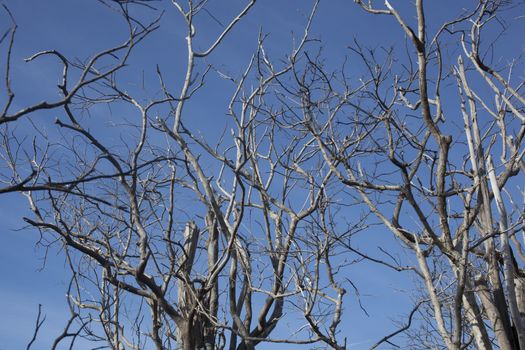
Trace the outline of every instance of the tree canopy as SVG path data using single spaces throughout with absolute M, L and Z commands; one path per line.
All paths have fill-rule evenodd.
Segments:
M 39 255 L 58 254 L 68 269 L 63 277 L 69 314 L 62 329 L 45 348 L 172 349 L 219 349 L 292 348 L 516 349 L 525 348 L 524 154 L 525 118 L 523 36 L 525 15 L 522 1 L 488 0 L 430 2 L 324 1 L 279 3 L 250 0 L 222 3 L 210 1 L 113 0 L 85 1 L 77 6 L 58 1 L 47 4 L 39 20 L 27 2 L 2 1 L 1 65 L 4 76 L 0 107 L 0 206 L 16 218 L 19 236 L 29 231 L 36 236 Z M 38 347 L 47 328 L 44 303 L 27 338 L 27 349 Z M 364 317 L 381 323 L 364 342 L 357 332 Z M 19 255 L 9 264 L 36 257 Z M 366 310 L 380 304 L 372 315 Z

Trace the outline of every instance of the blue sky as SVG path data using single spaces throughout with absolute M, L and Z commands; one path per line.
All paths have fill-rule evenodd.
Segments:
M 39 236 L 34 230 L 25 228 L 22 217 L 28 211 L 23 198 L 18 193 L 0 196 L 0 274 L 3 278 L 0 284 L 0 349 L 6 350 L 22 348 L 31 339 L 38 304 L 42 304 L 47 318 L 34 349 L 49 349 L 49 342 L 61 331 L 65 312 L 64 295 L 68 277 L 65 261 L 59 250 L 50 248 L 43 268 L 45 250 L 35 246 Z M 4 0 L 16 19 L 19 28 L 13 54 L 13 88 L 17 96 L 14 108 L 45 99 L 57 99 L 56 87 L 60 75 L 59 66 L 51 59 L 45 59 L 25 64 L 22 59 L 40 50 L 56 49 L 71 57 L 85 58 L 96 51 L 121 42 L 126 38 L 123 23 L 103 5 L 93 0 Z M 409 311 L 412 279 L 408 273 L 394 273 L 371 264 L 357 264 L 348 268 L 347 275 L 359 287 L 362 301 L 368 312 L 369 318 L 360 310 L 353 292 L 349 292 L 346 301 L 344 322 L 341 328 L 348 338 L 348 349 L 361 349 L 373 343 L 396 327 L 391 321 Z M 294 38 L 299 37 L 313 2 L 304 0 L 269 0 L 258 2 L 251 13 L 243 19 L 223 44 L 207 60 L 225 73 L 238 76 L 256 47 L 257 32 L 261 29 L 269 35 L 267 42 L 269 54 L 276 62 L 291 49 Z M 312 29 L 312 37 L 321 40 L 328 66 L 336 68 L 349 54 L 347 47 L 356 39 L 370 47 L 388 46 L 401 47 L 405 42 L 401 30 L 393 20 L 364 14 L 352 1 L 332 0 L 322 1 Z M 131 68 L 139 65 L 142 69 L 127 68 L 124 78 L 130 90 L 141 90 L 136 84 L 145 75 L 146 97 L 156 92 L 155 64 L 159 64 L 171 87 L 175 89 L 180 86 L 185 59 L 184 33 L 181 19 L 167 1 L 163 3 L 167 10 L 163 16 L 161 29 L 141 44 L 131 60 Z M 192 125 L 208 136 L 218 138 L 217 129 L 221 129 L 226 111 L 225 104 L 234 87 L 211 75 L 205 94 L 199 95 L 188 106 L 188 113 L 192 115 Z M 384 228 L 377 226 L 357 237 L 357 245 L 379 255 L 378 246 L 389 247 L 405 259 L 405 254 Z M 454 16 L 461 9 L 458 1 L 427 1 L 427 11 L 437 23 Z M 211 0 L 209 9 L 220 22 L 227 22 L 246 2 L 236 0 L 226 1 Z M 196 39 L 196 47 L 205 48 L 222 28 L 212 19 L 204 15 L 197 25 L 199 30 Z M 53 112 L 46 112 L 34 117 L 44 130 L 53 136 L 52 121 L 57 115 Z M 410 22 L 415 16 L 409 12 L 405 1 L 392 1 Z M 0 21 L 1 32 L 9 27 L 4 15 Z M 101 109 L 93 122 L 96 126 L 105 112 Z M 358 65 L 353 68 L 350 61 L 350 73 L 360 74 Z M 262 348 L 272 349 L 281 347 L 268 345 Z M 347 212 L 347 218 L 356 213 Z M 504 38 L 510 42 L 516 38 Z M 430 28 L 435 30 L 431 21 Z

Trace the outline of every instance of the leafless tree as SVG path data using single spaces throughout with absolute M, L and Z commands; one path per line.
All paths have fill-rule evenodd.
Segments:
M 304 127 L 309 129 L 332 172 L 354 197 L 359 198 L 382 224 L 386 226 L 415 257 L 416 263 L 410 268 L 366 256 L 368 259 L 400 271 L 414 270 L 425 290 L 404 327 L 379 341 L 383 344 L 410 326 L 414 313 L 418 313 L 418 327 L 410 331 L 413 348 L 482 349 L 519 349 L 525 347 L 524 314 L 523 225 L 524 213 L 522 184 L 525 169 L 523 161 L 524 107 L 521 51 L 514 59 L 500 42 L 502 33 L 510 35 L 519 12 L 523 10 L 520 2 L 481 0 L 455 18 L 437 25 L 422 0 L 418 0 L 409 6 L 371 1 L 354 1 L 370 16 L 381 16 L 383 21 L 395 21 L 399 26 L 399 34 L 405 36 L 407 43 L 405 53 L 390 47 L 375 51 L 356 41 L 350 48 L 366 73 L 358 79 L 345 76 L 345 71 L 329 75 L 321 60 L 312 59 L 290 88 L 301 101 Z
M 525 125 L 521 52 L 512 52 L 502 41 L 520 20 L 521 1 L 477 0 L 439 24 L 422 0 L 400 4 L 355 0 L 354 8 L 372 20 L 394 22 L 407 47 L 393 47 L 388 43 L 374 49 L 356 39 L 349 47 L 348 63 L 335 69 L 325 62 L 322 42 L 312 40 L 311 27 L 319 3 L 305 20 L 303 33 L 284 60 L 269 56 L 264 33 L 259 34 L 254 53 L 239 74 L 228 74 L 208 61 L 244 17 L 254 11 L 256 0 L 247 1 L 206 46 L 200 40 L 201 16 L 218 22 L 205 1 L 98 1 L 118 14 L 129 29 L 125 42 L 80 61 L 53 50 L 35 53 L 27 62 L 53 56 L 64 68 L 58 89 L 62 97 L 15 110 L 15 96 L 10 77 L 17 27 L 14 15 L 4 6 L 5 16 L 13 24 L 0 39 L 5 55 L 5 100 L 0 117 L 2 170 L 0 193 L 17 192 L 26 197 L 31 213 L 24 222 L 39 230 L 42 246 L 62 249 L 72 275 L 66 294 L 71 317 L 53 346 L 80 338 L 115 349 L 252 349 L 265 342 L 346 349 L 346 337 L 340 331 L 348 288 L 355 288 L 343 270 L 352 263 L 364 261 L 412 276 L 415 280 L 414 305 L 397 327 L 375 342 L 370 349 L 393 345 L 393 338 L 406 334 L 406 347 L 417 349 L 519 349 L 525 347 L 525 282 L 523 162 Z M 127 88 L 125 70 L 135 50 L 164 24 L 158 10 L 177 12 L 185 27 L 184 75 L 176 82 L 158 65 L 155 70 L 156 92 L 150 95 Z M 218 77 L 234 91 L 220 113 L 225 115 L 214 132 L 199 127 L 192 117 L 193 105 L 211 93 L 210 76 Z M 388 229 L 411 257 L 402 262 L 392 254 L 399 248 L 383 247 L 385 259 L 351 245 L 351 236 L 379 223 Z M 51 134 L 35 122 L 37 113 L 52 110 L 56 116 Z M 107 129 L 88 115 L 101 106 L 109 106 Z M 42 325 L 40 307 L 31 347 Z M 352 220 L 344 221 L 351 206 Z
M 206 1 L 173 2 L 169 4 L 146 1 L 101 1 L 119 14 L 130 30 L 124 44 L 99 52 L 83 62 L 71 59 L 54 49 L 33 54 L 28 62 L 52 55 L 63 67 L 58 100 L 42 102 L 13 112 L 15 95 L 10 83 L 10 65 L 17 24 L 7 32 L 5 91 L 8 95 L 0 119 L 2 127 L 4 168 L 1 193 L 18 192 L 25 196 L 32 214 L 23 220 L 41 232 L 40 245 L 63 250 L 72 275 L 67 294 L 72 317 L 53 346 L 80 338 L 114 349 L 253 349 L 262 342 L 323 345 L 335 349 L 345 348 L 345 336 L 339 334 L 345 291 L 340 271 L 348 262 L 340 263 L 341 239 L 363 228 L 359 223 L 342 230 L 334 231 L 336 207 L 331 199 L 334 172 L 324 163 L 312 136 L 303 128 L 290 128 L 280 121 L 285 115 L 272 88 L 294 69 L 309 41 L 309 29 L 318 3 L 306 20 L 304 34 L 280 68 L 271 63 L 265 52 L 263 33 L 259 39 L 256 51 L 239 77 L 229 77 L 204 63 L 255 4 L 252 0 L 230 21 L 203 52 L 195 49 L 199 31 L 196 18 L 206 11 Z M 178 13 L 186 28 L 185 74 L 177 91 L 159 66 L 156 70 L 159 92 L 152 99 L 127 91 L 120 81 L 134 49 L 163 23 L 160 16 L 147 23 L 133 8 L 138 5 L 142 11 L 155 11 L 155 5 Z M 196 95 L 205 93 L 209 73 L 218 74 L 232 84 L 234 93 L 225 107 L 224 132 L 214 142 L 195 127 L 186 112 Z M 110 114 L 108 127 L 93 125 L 89 113 L 100 105 L 126 112 L 126 119 Z M 34 121 L 37 111 L 54 110 L 53 138 Z M 20 125 L 34 125 L 35 132 L 22 134 L 15 128 Z M 284 336 L 272 337 L 272 332 L 283 322 Z M 32 141 L 23 140 L 26 134 L 32 135 Z M 300 326 L 288 326 L 300 319 Z

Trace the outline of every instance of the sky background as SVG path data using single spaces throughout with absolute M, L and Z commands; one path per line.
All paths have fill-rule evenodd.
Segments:
M 20 194 L 9 194 L 0 196 L 0 313 L 0 350 L 23 349 L 31 338 L 38 306 L 42 304 L 46 320 L 33 349 L 46 349 L 54 338 L 61 332 L 67 312 L 64 296 L 69 277 L 63 256 L 58 249 L 45 250 L 35 245 L 39 237 L 35 230 L 26 228 L 21 218 L 27 214 L 27 205 Z M 23 59 L 40 50 L 56 49 L 71 57 L 86 58 L 94 52 L 122 42 L 126 38 L 125 27 L 119 17 L 95 0 L 3 0 L 14 15 L 19 27 L 13 53 L 13 89 L 16 94 L 14 109 L 42 100 L 58 98 L 56 86 L 60 76 L 60 66 L 52 59 L 44 59 L 37 62 L 24 63 Z M 345 304 L 344 321 L 340 328 L 347 337 L 349 350 L 366 348 L 397 327 L 392 322 L 410 310 L 413 283 L 410 274 L 392 272 L 370 264 L 357 264 L 348 268 L 347 275 L 356 285 L 369 316 L 360 310 L 353 291 L 349 291 Z M 313 2 L 304 0 L 268 0 L 258 2 L 218 49 L 207 60 L 224 73 L 238 76 L 256 48 L 258 30 L 269 34 L 266 41 L 269 54 L 276 62 L 291 50 L 295 38 L 300 36 Z M 341 64 L 349 54 L 348 47 L 355 39 L 371 48 L 383 46 L 402 48 L 405 44 L 405 38 L 397 24 L 390 18 L 367 15 L 351 1 L 331 0 L 321 2 L 312 30 L 312 36 L 322 42 L 327 65 L 334 68 Z M 159 64 L 170 87 L 175 91 L 180 84 L 186 56 L 183 24 L 175 9 L 164 2 L 166 10 L 161 23 L 162 27 L 143 42 L 135 53 L 126 72 L 129 90 L 143 89 L 135 83 L 145 77 L 145 96 L 156 91 L 155 64 Z M 191 115 L 193 126 L 211 138 L 217 137 L 216 128 L 220 127 L 226 112 L 225 104 L 233 89 L 213 75 L 209 79 L 205 95 L 199 95 L 189 104 L 187 113 Z M 216 19 L 203 15 L 197 24 L 196 48 L 206 48 L 221 28 L 217 21 L 225 23 L 238 12 L 245 2 L 234 0 L 210 0 L 208 9 Z M 395 254 L 409 261 L 404 252 L 383 227 L 376 227 L 357 237 L 357 247 L 379 254 L 378 246 L 392 248 Z M 468 1 L 427 1 L 427 12 L 431 13 L 430 32 L 445 19 L 454 17 Z M 55 131 L 45 125 L 57 117 L 53 111 L 32 116 L 33 120 L 52 135 Z M 409 22 L 415 20 L 407 1 L 392 1 Z M 0 32 L 8 28 L 7 16 L 0 18 Z M 504 44 L 519 38 L 511 36 L 503 38 Z M 263 349 L 279 349 L 279 345 L 265 345 Z M 77 349 L 88 349 L 87 345 L 78 344 Z M 351 218 L 357 213 L 347 212 L 346 217 Z M 456 53 L 450 51 L 450 58 L 458 57 Z M 6 48 L 4 44 L 0 48 L 3 56 Z M 98 118 L 104 118 L 102 109 Z M 1 57 L 2 68 L 6 60 Z M 0 103 L 6 98 L 2 94 Z

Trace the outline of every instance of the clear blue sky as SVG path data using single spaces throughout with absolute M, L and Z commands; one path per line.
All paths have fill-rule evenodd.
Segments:
M 68 275 L 63 256 L 55 249 L 48 250 L 46 266 L 40 271 L 46 251 L 34 246 L 39 236 L 34 230 L 25 228 L 21 218 L 27 211 L 24 199 L 18 193 L 0 196 L 0 314 L 0 350 L 23 349 L 31 337 L 38 304 L 42 304 L 47 318 L 34 349 L 46 349 L 63 327 L 64 315 L 67 311 L 64 298 Z M 38 101 L 57 98 L 56 84 L 59 78 L 59 67 L 51 58 L 32 63 L 24 63 L 22 59 L 40 50 L 56 49 L 72 57 L 85 58 L 96 51 L 125 40 L 125 29 L 119 18 L 96 0 L 4 0 L 16 19 L 19 27 L 13 55 L 13 88 L 17 95 L 15 107 Z M 347 275 L 359 287 L 363 304 L 370 316 L 366 316 L 359 308 L 353 292 L 349 290 L 345 305 L 344 322 L 340 329 L 348 336 L 348 349 L 363 349 L 397 327 L 391 321 L 409 311 L 410 301 L 411 276 L 392 272 L 370 264 L 358 264 L 348 268 Z M 312 2 L 304 0 L 261 0 L 209 60 L 226 73 L 238 75 L 255 49 L 258 29 L 270 34 L 267 40 L 270 56 L 277 60 L 289 51 L 295 37 L 300 35 Z M 313 37 L 322 40 L 328 65 L 334 67 L 342 63 L 354 38 L 370 47 L 404 45 L 404 36 L 394 20 L 366 15 L 351 1 L 345 0 L 322 1 L 312 31 Z M 141 45 L 131 62 L 143 67 L 147 85 L 156 83 L 153 76 L 157 62 L 174 88 L 179 86 L 185 61 L 184 33 L 180 18 L 165 0 L 166 13 L 162 21 L 162 28 Z M 217 129 L 222 130 L 221 121 L 226 111 L 225 104 L 231 93 L 218 79 L 211 78 L 205 94 L 198 96 L 189 106 L 188 113 L 192 113 L 194 126 L 212 137 L 218 137 Z M 379 254 L 378 246 L 398 247 L 383 227 L 376 227 L 357 239 L 357 246 Z M 209 9 L 219 21 L 226 23 L 246 2 L 236 0 L 211 0 Z M 444 18 L 453 18 L 459 8 L 458 1 L 428 1 L 427 9 L 440 24 Z M 213 19 L 203 16 L 202 23 L 198 23 L 197 47 L 204 48 L 221 28 Z M 52 111 L 33 116 L 33 119 L 53 136 L 52 122 L 56 116 Z M 130 89 L 136 88 L 130 83 L 140 81 L 143 72 L 132 68 L 127 71 Z M 405 11 L 406 1 L 393 1 L 410 21 L 415 15 Z M 8 28 L 6 17 L 0 18 L 0 32 Z M 396 254 L 404 257 L 404 252 L 398 248 L 393 248 Z M 277 345 L 269 345 L 262 348 L 279 349 Z M 80 342 L 77 349 L 83 349 Z M 4 57 L 0 61 L 4 65 Z

